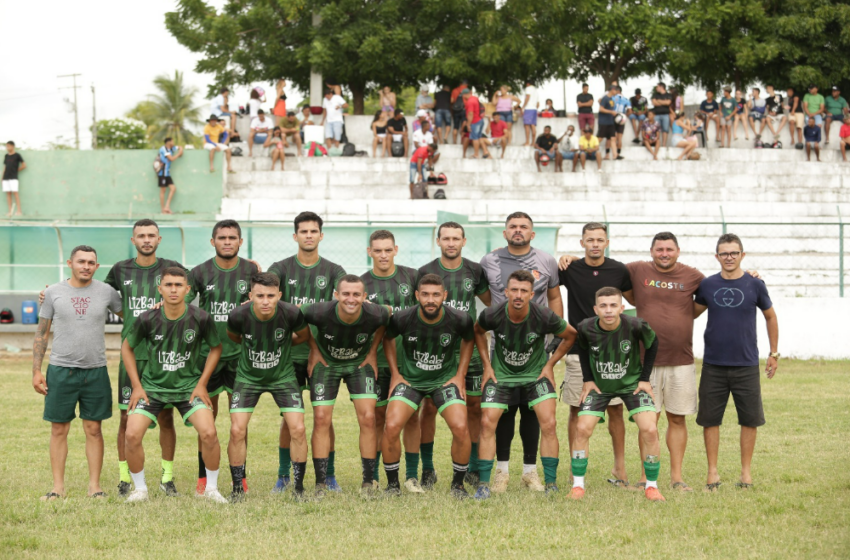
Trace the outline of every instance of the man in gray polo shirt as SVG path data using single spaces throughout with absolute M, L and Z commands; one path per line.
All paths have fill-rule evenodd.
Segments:
M 557 262 L 552 255 L 532 247 L 530 242 L 534 239 L 533 222 L 528 213 L 516 212 L 507 217 L 503 234 L 509 245 L 490 252 L 482 258 L 481 265 L 487 277 L 492 297 L 492 305 L 498 305 L 506 300 L 505 288 L 508 278 L 513 271 L 523 269 L 531 272 L 535 280 L 533 302 L 549 308 L 559 317 L 563 317 L 563 305 L 560 293 Z M 520 404 L 517 393 L 516 399 L 502 416 L 496 429 L 497 461 L 496 471 L 491 488 L 491 492 L 504 492 L 508 482 L 508 465 L 517 409 L 520 413 L 520 434 L 523 445 L 523 465 L 522 486 L 541 492 L 545 489 L 539 480 L 536 465 L 540 428 L 534 411 Z
M 100 423 L 112 416 L 112 392 L 106 365 L 106 352 L 104 334 L 108 309 L 120 315 L 122 306 L 120 295 L 110 286 L 92 278 L 98 267 L 96 251 L 91 247 L 82 245 L 74 248 L 67 263 L 71 271 L 71 278 L 46 288 L 44 301 L 40 311 L 33 349 L 33 386 L 36 392 L 45 396 L 44 420 L 52 423 L 50 446 L 50 456 L 53 479 L 53 489 L 41 498 L 47 501 L 65 497 L 64 474 L 68 451 L 67 438 L 78 402 L 86 440 L 86 454 L 89 471 L 88 497 L 106 497 L 99 484 L 105 450 Z M 54 336 L 46 379 L 41 370 L 52 323 L 54 327 Z

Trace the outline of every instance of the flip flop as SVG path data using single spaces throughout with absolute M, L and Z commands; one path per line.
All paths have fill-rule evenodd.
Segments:
M 735 485 L 736 488 L 743 489 L 753 489 L 754 486 L 753 483 L 737 482 Z
M 98 499 L 102 499 L 107 497 L 106 493 L 102 491 L 100 491 L 87 496 L 90 498 Z
M 616 487 L 621 488 L 627 488 L 629 487 L 629 483 L 627 480 L 610 478 L 606 481 Z
M 628 489 L 635 491 L 639 491 L 644 492 L 646 489 L 646 482 L 639 482 L 634 485 L 628 487 Z
M 722 483 L 721 481 L 717 481 L 713 483 L 706 484 L 704 490 L 706 492 L 712 493 L 718 490 Z
M 39 499 L 42 501 L 53 501 L 57 499 L 61 499 L 65 497 L 57 493 L 51 491 L 47 493 Z
M 671 485 L 672 489 L 677 490 L 684 492 L 691 492 L 694 490 L 687 483 L 683 482 L 676 482 Z

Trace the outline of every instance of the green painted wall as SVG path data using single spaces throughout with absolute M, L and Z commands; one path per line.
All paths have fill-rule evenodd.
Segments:
M 51 150 L 47 151 L 21 150 L 27 169 L 20 173 L 20 195 L 22 208 L 26 218 L 65 219 L 121 219 L 157 216 L 157 220 L 165 218 L 159 211 L 159 190 L 152 164 L 157 152 L 153 150 Z M 222 155 L 216 154 L 216 173 L 209 173 L 208 154 L 205 150 L 186 150 L 183 156 L 172 164 L 172 174 L 177 190 L 172 205 L 175 219 L 212 218 L 219 210 L 223 192 Z

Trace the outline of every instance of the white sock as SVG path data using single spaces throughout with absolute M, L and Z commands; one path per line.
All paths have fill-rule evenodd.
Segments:
M 217 490 L 217 481 L 219 473 L 219 469 L 215 470 L 205 469 L 207 478 L 206 483 L 206 491 Z
M 584 481 L 585 477 L 573 476 L 573 480 L 574 478 L 573 487 L 576 487 L 584 489 L 585 485 Z
M 501 470 L 503 472 L 507 474 L 509 469 L 509 461 L 497 461 L 497 470 Z
M 524 475 L 537 472 L 537 468 L 536 464 L 523 464 L 523 475 Z
M 657 481 L 646 481 L 646 488 L 657 488 Z
M 141 491 L 148 491 L 146 484 L 144 472 L 144 468 L 138 473 L 130 473 L 132 480 L 136 490 Z

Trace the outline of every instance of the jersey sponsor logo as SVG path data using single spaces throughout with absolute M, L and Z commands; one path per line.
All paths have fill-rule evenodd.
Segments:
M 161 341 L 164 339 L 164 335 L 158 334 L 159 335 L 154 335 L 154 341 Z
M 368 299 L 371 301 L 375 300 L 377 298 L 377 294 L 375 293 L 368 295 Z
M 137 317 L 146 311 L 154 307 L 156 303 L 156 297 L 136 296 L 132 296 L 126 299 L 129 309 L 133 311 L 133 316 Z
M 416 342 L 418 339 L 418 337 L 414 336 L 409 336 L 407 340 L 409 341 L 407 342 Z
M 281 328 L 277 328 L 274 333 L 274 337 L 277 342 L 281 342 L 284 338 L 285 334 L 285 330 Z
M 407 283 L 403 283 L 399 285 L 399 293 L 403 296 L 409 296 L 411 291 L 410 287 Z
M 186 343 L 191 343 L 195 340 L 196 336 L 196 332 L 193 330 L 189 329 L 189 330 L 184 331 L 183 338 Z
M 253 338 L 254 337 L 250 334 L 245 334 L 244 337 L 249 340 L 252 340 Z
M 288 281 L 288 285 L 297 285 L 297 279 L 289 279 Z
M 675 282 L 670 282 L 658 280 L 644 279 L 644 287 L 650 287 L 662 289 L 666 289 L 683 291 L 686 289 L 684 284 Z
M 592 352 L 597 353 L 599 352 L 600 348 L 599 346 L 591 346 L 591 348 Z
M 239 293 L 244 294 L 248 291 L 248 285 L 247 281 L 243 280 L 238 280 L 236 286 L 237 290 Z
M 444 305 L 448 306 L 456 310 L 464 312 L 468 312 L 470 308 L 470 302 L 465 302 L 454 300 L 445 300 Z
M 192 355 L 191 351 L 182 353 L 174 351 L 159 351 L 157 354 L 158 362 L 164 371 L 176 371 L 185 367 Z M 186 331 L 193 333 L 193 340 L 194 338 L 194 331 Z
M 474 286 L 472 279 L 466 277 L 463 281 L 463 286 L 464 290 L 468 292 L 473 290 Z
M 271 351 L 256 351 L 248 348 L 247 354 L 253 368 L 262 370 L 275 368 L 279 363 L 282 350 L 283 349 L 279 348 L 277 350 Z
M 502 347 L 503 353 L 503 359 L 505 363 L 511 366 L 524 366 L 535 352 L 531 350 L 526 352 L 510 351 Z
M 444 347 L 446 347 L 450 345 L 452 341 L 452 335 L 447 333 L 445 333 L 440 335 L 440 344 Z
M 299 297 L 293 296 L 291 299 L 291 303 L 295 306 L 300 307 L 306 304 L 316 303 L 316 299 L 305 297 Z M 319 299 L 320 302 L 324 301 L 323 299 Z
M 209 303 L 209 312 L 213 317 L 215 322 L 227 322 L 230 311 L 231 312 L 236 308 L 236 304 L 227 302 L 218 302 L 214 301 Z
M 596 369 L 603 380 L 612 380 L 621 379 L 627 372 L 630 360 L 626 359 L 624 363 L 604 362 L 596 362 Z
M 358 357 L 361 349 L 353 348 L 344 348 L 340 347 L 326 346 L 332 358 L 339 360 L 352 360 Z
M 368 338 L 368 335 L 365 333 L 359 333 L 356 338 L 356 342 L 359 344 L 364 344 Z
M 334 336 L 326 333 L 325 332 L 324 337 L 330 340 L 333 340 L 334 338 Z
M 133 281 L 131 280 L 125 280 L 123 283 L 124 286 L 132 285 Z
M 206 286 L 206 291 L 211 291 L 215 289 L 215 284 L 211 284 Z
M 502 333 L 499 333 L 498 335 L 500 339 L 505 340 L 506 340 L 506 335 Z
M 529 344 L 533 344 L 536 339 L 540 336 L 536 333 L 529 333 L 526 338 L 527 343 Z
M 732 308 L 740 306 L 745 301 L 745 297 L 742 291 L 736 288 L 719 288 L 714 294 L 714 303 L 720 307 Z
M 413 358 L 415 361 L 415 367 L 424 371 L 436 371 L 442 369 L 445 354 L 442 355 L 432 354 L 428 352 L 422 352 L 414 350 L 413 353 Z
M 621 341 L 620 346 L 621 352 L 626 353 L 626 354 L 630 352 L 632 347 L 631 342 L 628 340 L 625 340 Z
M 327 287 L 327 278 L 321 275 L 316 277 L 316 285 L 319 289 L 323 289 Z

